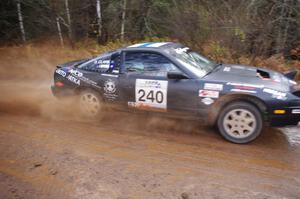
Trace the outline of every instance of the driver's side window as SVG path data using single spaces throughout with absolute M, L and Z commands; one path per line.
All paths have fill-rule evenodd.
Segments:
M 81 69 L 87 71 L 96 72 L 107 73 L 118 74 L 120 69 L 121 60 L 120 55 L 120 53 L 117 52 L 117 53 L 110 54 L 95 58 L 80 66 L 78 67 Z
M 105 72 L 109 69 L 110 59 L 110 55 L 106 55 L 108 56 L 105 56 L 97 58 L 91 60 L 85 64 L 79 67 L 80 69 L 93 72 Z
M 149 52 L 126 52 L 125 60 L 124 64 L 126 73 L 138 73 L 156 76 L 167 76 L 167 72 L 172 71 L 179 71 L 177 67 L 165 57 L 163 55 L 155 53 Z

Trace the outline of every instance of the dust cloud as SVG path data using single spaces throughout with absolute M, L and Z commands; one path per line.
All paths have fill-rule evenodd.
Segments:
M 67 117 L 65 118 L 74 117 L 74 100 L 69 99 L 63 100 L 58 100 L 54 97 L 52 95 L 50 88 L 51 84 L 53 84 L 53 73 L 57 64 L 82 57 L 92 56 L 89 53 L 83 50 L 74 50 L 62 48 L 50 44 L 37 46 L 28 45 L 20 47 L 4 47 L 0 48 L 0 89 L 1 93 L 0 104 L 0 112 L 21 115 L 27 115 L 43 117 L 51 119 Z
M 0 104 L 0 112 L 9 114 L 38 117 L 53 120 L 66 120 L 80 122 L 95 122 L 95 120 L 86 119 L 81 116 L 76 98 L 57 99 L 52 95 L 50 87 L 53 83 L 53 73 L 57 64 L 73 60 L 92 56 L 86 50 L 77 50 L 65 49 L 49 45 L 34 46 L 28 45 L 21 47 L 12 47 L 0 48 L 0 89 L 1 93 Z M 162 118 L 158 118 L 151 116 L 132 115 L 124 113 L 117 113 L 107 109 L 97 120 L 99 124 L 109 126 L 112 122 L 114 126 L 118 126 L 128 130 L 133 129 L 137 130 L 142 129 L 147 129 L 151 132 L 153 130 L 158 129 L 162 131 L 172 131 L 173 133 L 184 132 L 194 133 L 199 126 L 194 122 Z

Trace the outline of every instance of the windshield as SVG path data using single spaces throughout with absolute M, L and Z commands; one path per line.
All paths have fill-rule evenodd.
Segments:
M 196 52 L 190 50 L 190 49 L 186 47 L 184 48 L 178 48 L 170 50 L 169 53 L 174 57 L 182 64 L 198 76 L 201 77 L 205 76 L 207 74 L 213 70 L 216 66 L 216 63 L 215 63 L 208 59 L 202 56 Z

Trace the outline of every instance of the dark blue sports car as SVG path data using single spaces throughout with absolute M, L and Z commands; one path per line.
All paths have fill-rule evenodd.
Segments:
M 109 103 L 113 109 L 131 112 L 152 112 L 159 115 L 187 119 L 195 119 L 207 124 L 218 126 L 219 131 L 224 138 L 235 143 L 247 143 L 258 137 L 264 125 L 277 126 L 297 125 L 300 120 L 300 84 L 295 83 L 293 73 L 284 74 L 266 69 L 240 65 L 217 64 L 187 47 L 177 43 L 167 42 L 154 42 L 137 44 L 103 54 L 91 59 L 70 62 L 57 66 L 54 76 L 53 94 L 58 97 L 69 96 L 78 96 L 81 111 L 87 117 L 94 117 L 100 114 Z

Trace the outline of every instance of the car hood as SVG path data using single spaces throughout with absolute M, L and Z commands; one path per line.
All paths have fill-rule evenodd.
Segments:
M 248 84 L 255 85 L 262 88 L 262 87 L 276 90 L 286 92 L 290 91 L 290 87 L 293 85 L 291 80 L 290 80 L 280 73 L 269 69 L 255 67 L 251 66 L 237 65 L 222 64 L 219 68 L 205 77 L 206 80 L 218 81 L 225 82 L 228 84 L 232 83 L 235 84 Z

